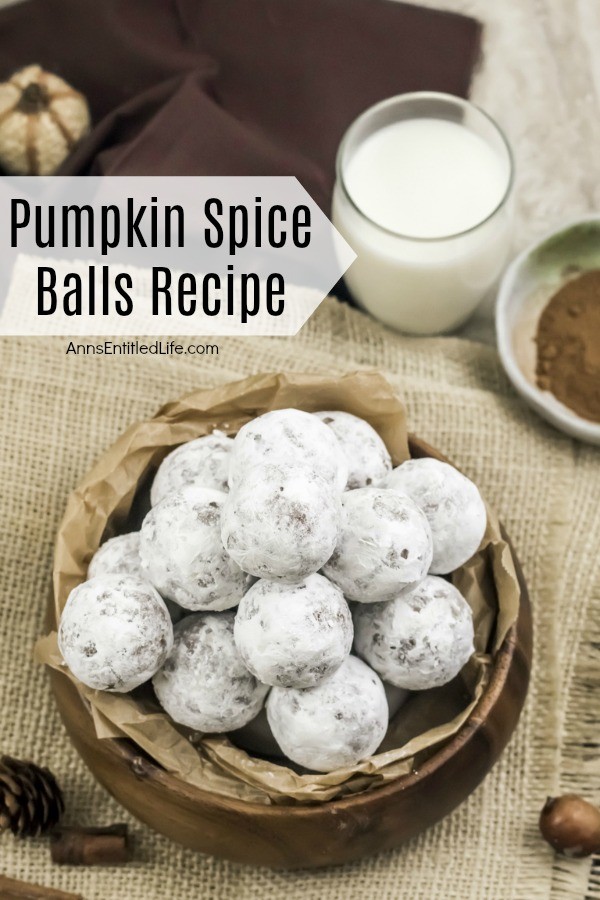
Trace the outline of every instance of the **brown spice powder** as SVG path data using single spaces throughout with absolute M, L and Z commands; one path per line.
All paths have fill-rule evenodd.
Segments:
M 582 417 L 595 422 L 600 422 L 600 270 L 592 270 L 584 273 L 566 283 L 551 299 L 543 311 L 539 320 L 536 337 L 537 351 L 536 382 L 541 389 L 551 391 L 556 398 Z

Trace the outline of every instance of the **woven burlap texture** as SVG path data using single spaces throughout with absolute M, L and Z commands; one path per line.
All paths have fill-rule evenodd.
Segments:
M 51 767 L 64 787 L 70 820 L 92 824 L 128 820 L 136 841 L 135 863 L 122 869 L 59 869 L 51 865 L 46 841 L 18 842 L 7 836 L 2 839 L 0 870 L 12 876 L 80 893 L 88 900 L 175 898 L 320 898 L 408 897 L 412 900 L 584 898 L 590 862 L 557 862 L 537 834 L 537 815 L 547 794 L 574 788 L 592 796 L 597 788 L 597 754 L 588 745 L 598 741 L 592 685 L 598 682 L 597 642 L 600 600 L 597 543 L 600 532 L 600 462 L 597 451 L 575 444 L 542 423 L 513 395 L 492 349 L 453 338 L 413 340 L 395 335 L 330 299 L 296 338 L 223 339 L 218 355 L 199 357 L 90 357 L 66 355 L 67 339 L 3 339 L 0 343 L 0 513 L 3 540 L 0 547 L 2 670 L 0 681 L 2 751 L 31 758 Z M 483 489 L 502 516 L 522 560 L 533 602 L 536 642 L 532 686 L 520 725 L 503 757 L 484 783 L 456 812 L 403 849 L 330 871 L 281 873 L 242 867 L 182 850 L 134 821 L 96 784 L 69 743 L 54 706 L 44 671 L 32 664 L 31 647 L 43 628 L 44 606 L 49 592 L 53 539 L 69 492 L 98 456 L 131 421 L 151 414 L 164 402 L 190 390 L 267 370 L 341 372 L 362 367 L 379 368 L 407 402 L 411 429 L 452 457 Z

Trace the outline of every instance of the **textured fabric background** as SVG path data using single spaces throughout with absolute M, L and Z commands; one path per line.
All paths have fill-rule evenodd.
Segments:
M 2 750 L 46 762 L 65 786 L 70 819 L 85 823 L 106 823 L 128 818 L 93 780 L 68 743 L 52 701 L 43 671 L 31 663 L 31 645 L 42 629 L 44 603 L 49 588 L 53 537 L 69 491 L 101 451 L 134 419 L 151 414 L 161 403 L 185 391 L 263 370 L 345 371 L 361 366 L 381 368 L 407 402 L 411 428 L 455 459 L 481 486 L 504 519 L 523 563 L 534 605 L 536 650 L 531 692 L 519 729 L 497 767 L 470 799 L 450 817 L 402 850 L 342 868 L 315 873 L 275 873 L 236 866 L 183 851 L 130 820 L 137 846 L 136 863 L 121 870 L 53 869 L 45 842 L 2 841 L 1 869 L 12 875 L 82 893 L 87 900 L 111 900 L 125 893 L 133 900 L 171 897 L 352 898 L 365 896 L 510 900 L 584 896 L 590 862 L 558 863 L 537 835 L 537 816 L 546 794 L 574 787 L 593 795 L 597 787 L 597 753 L 583 745 L 597 740 L 592 689 L 598 678 L 599 565 L 595 545 L 600 529 L 600 462 L 596 451 L 574 445 L 529 414 L 511 392 L 491 349 L 456 339 L 410 340 L 391 334 L 355 312 L 330 299 L 297 338 L 227 339 L 214 358 L 66 357 L 66 339 L 17 339 L 0 343 L 0 518 L 3 534 L 0 557 L 2 580 L 0 630 L 4 668 L 0 683 Z

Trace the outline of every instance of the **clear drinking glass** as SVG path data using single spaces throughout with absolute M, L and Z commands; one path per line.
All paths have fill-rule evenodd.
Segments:
M 357 303 L 384 323 L 399 330 L 416 334 L 435 334 L 455 329 L 468 318 L 497 279 L 506 263 L 510 250 L 514 166 L 510 147 L 503 133 L 491 117 L 470 102 L 443 93 L 419 92 L 397 96 L 379 103 L 362 114 L 348 129 L 338 150 L 332 215 L 333 223 L 358 256 L 345 275 L 346 282 Z M 483 217 L 465 230 L 432 237 L 415 237 L 378 224 L 363 211 L 353 197 L 347 183 L 348 166 L 357 150 L 367 138 L 390 124 L 414 119 L 441 119 L 457 124 L 479 136 L 497 157 L 501 166 L 503 192 L 495 206 Z M 385 180 L 385 170 L 378 177 Z

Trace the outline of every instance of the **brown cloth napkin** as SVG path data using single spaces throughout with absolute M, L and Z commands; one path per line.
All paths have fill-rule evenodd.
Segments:
M 479 55 L 481 31 L 479 23 L 467 17 L 384 0 L 78 0 L 29 0 L 0 12 L 0 77 L 7 77 L 16 69 L 35 62 L 65 78 L 89 98 L 95 128 L 61 170 L 61 174 L 162 175 L 295 175 L 327 213 L 334 179 L 335 152 L 345 129 L 358 114 L 377 101 L 401 92 L 429 89 L 465 96 Z

